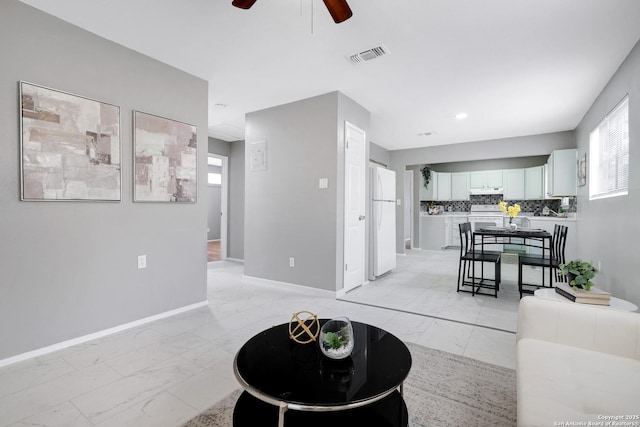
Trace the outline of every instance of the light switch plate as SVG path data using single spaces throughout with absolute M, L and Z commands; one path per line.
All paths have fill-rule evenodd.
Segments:
M 328 187 L 328 178 L 320 178 L 319 181 L 319 188 L 322 189 L 327 189 Z

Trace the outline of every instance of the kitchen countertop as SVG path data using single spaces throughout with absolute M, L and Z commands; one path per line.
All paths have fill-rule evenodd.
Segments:
M 431 215 L 430 215 L 426 212 L 420 212 L 420 217 L 452 217 L 467 216 L 470 214 L 467 212 L 445 212 L 441 214 Z
M 568 213 L 566 217 L 544 216 L 535 216 L 532 214 L 526 213 L 523 215 L 518 215 L 518 218 L 526 218 L 530 220 L 555 221 L 576 221 L 577 219 L 575 213 Z M 434 215 L 430 215 L 426 212 L 420 212 L 420 217 L 442 217 L 440 218 L 452 217 L 469 216 L 472 215 L 468 212 L 445 212 L 441 214 Z
M 528 216 L 523 216 L 531 220 L 554 221 L 576 221 L 577 219 L 576 215 L 574 214 L 567 214 L 570 216 L 565 217 L 543 216 L 532 216 L 534 215 Z

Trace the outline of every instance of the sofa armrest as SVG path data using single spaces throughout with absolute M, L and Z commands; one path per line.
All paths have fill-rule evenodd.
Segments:
M 640 360 L 640 314 L 619 311 L 606 308 L 570 302 L 556 301 L 528 295 L 521 300 L 518 312 L 518 319 L 517 340 L 528 338 L 547 341 L 624 357 Z

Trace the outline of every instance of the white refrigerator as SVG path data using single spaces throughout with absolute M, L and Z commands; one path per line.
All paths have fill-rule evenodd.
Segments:
M 396 179 L 394 171 L 377 166 L 371 166 L 371 222 L 372 234 L 371 238 L 372 246 L 372 279 L 396 268 L 396 204 L 395 200 L 396 192 Z

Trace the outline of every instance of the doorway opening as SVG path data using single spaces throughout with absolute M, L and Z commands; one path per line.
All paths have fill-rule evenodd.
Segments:
M 413 190 L 413 170 L 405 170 L 404 195 L 404 244 L 406 250 L 413 249 L 413 208 L 414 204 L 413 197 L 414 188 Z
M 228 196 L 228 157 L 211 153 L 209 152 L 207 166 L 208 215 L 207 230 L 207 262 L 213 262 L 223 260 L 227 258 L 227 218 Z

